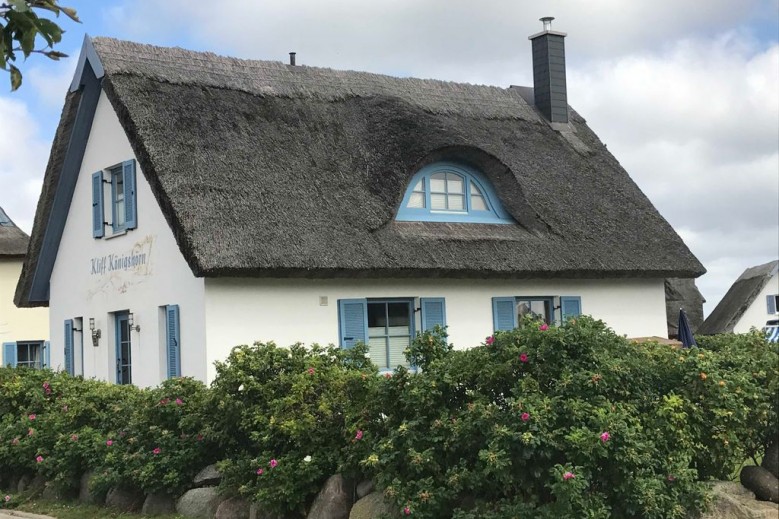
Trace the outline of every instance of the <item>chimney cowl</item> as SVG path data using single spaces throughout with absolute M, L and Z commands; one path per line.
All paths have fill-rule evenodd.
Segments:
M 296 66 L 296 52 L 289 52 L 289 65 L 292 66 Z

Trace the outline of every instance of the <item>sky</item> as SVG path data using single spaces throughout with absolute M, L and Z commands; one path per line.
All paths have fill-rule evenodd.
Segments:
M 71 55 L 58 63 L 36 55 L 20 65 L 25 78 L 21 90 L 11 93 L 7 75 L 0 71 L 0 206 L 29 234 L 55 129 L 84 35 L 107 36 L 160 45 L 174 46 L 245 58 L 287 61 L 290 50 L 297 52 L 297 64 L 501 86 L 532 85 L 530 43 L 526 37 L 541 30 L 540 16 L 554 16 L 553 30 L 566 32 L 568 99 L 708 270 L 696 283 L 707 301 L 704 307 L 707 316 L 744 269 L 779 258 L 779 0 L 549 0 L 371 0 L 223 0 L 214 3 L 185 0 L 60 0 L 60 4 L 76 8 L 83 23 L 77 24 L 62 16 L 59 20 L 66 33 L 58 49 Z

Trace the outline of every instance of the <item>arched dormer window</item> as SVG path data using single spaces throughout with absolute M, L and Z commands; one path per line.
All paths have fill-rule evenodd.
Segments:
M 466 166 L 444 162 L 438 162 L 422 168 L 412 179 L 403 198 L 396 220 L 403 221 L 459 222 L 509 224 L 514 222 L 510 216 L 502 207 L 489 181 L 476 171 Z

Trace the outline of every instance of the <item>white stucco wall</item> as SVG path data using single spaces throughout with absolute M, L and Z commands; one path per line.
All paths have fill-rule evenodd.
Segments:
M 767 314 L 767 296 L 779 294 L 779 274 L 775 274 L 751 304 L 736 324 L 733 331 L 736 333 L 743 333 L 747 332 L 753 327 L 761 329 L 766 325 L 766 321 L 770 319 L 778 319 L 779 317 L 775 314 Z
M 338 344 L 338 299 L 354 298 L 413 297 L 444 297 L 446 301 L 446 317 L 451 341 L 458 349 L 477 345 L 493 332 L 492 297 L 505 296 L 581 296 L 582 312 L 603 320 L 618 333 L 631 337 L 654 336 L 667 337 L 664 283 L 662 279 L 642 280 L 556 280 L 538 281 L 516 280 L 360 280 L 256 279 L 206 279 L 205 285 L 208 355 L 208 380 L 212 380 L 215 374 L 212 362 L 224 359 L 235 345 L 272 340 L 283 347 L 298 342 L 328 344 Z M 319 305 L 322 295 L 328 298 L 327 306 Z
M 22 268 L 23 258 L 10 258 L 0 257 L 0 342 L 35 341 L 44 341 L 49 339 L 48 308 L 17 308 L 14 304 L 13 300 L 16 287 Z
M 180 307 L 182 374 L 205 380 L 206 370 L 203 279 L 195 278 L 183 258 L 139 165 L 136 173 L 138 226 L 125 234 L 111 237 L 110 226 L 106 228 L 107 238 L 97 239 L 92 238 L 92 197 L 91 174 L 135 157 L 107 96 L 101 93 L 94 120 L 50 282 L 50 333 L 52 345 L 51 362 L 54 369 L 64 369 L 64 323 L 66 319 L 83 318 L 83 367 L 81 363 L 81 333 L 75 333 L 76 373 L 111 381 L 116 380 L 116 364 L 114 312 L 131 311 L 141 330 L 131 332 L 132 382 L 140 386 L 156 385 L 167 376 L 164 342 L 165 331 L 160 315 L 160 306 L 177 303 Z M 133 268 L 93 272 L 93 260 L 109 259 L 111 255 L 146 254 L 144 264 Z M 102 333 L 97 347 L 93 347 L 88 323 L 91 316 Z M 110 222 L 110 203 L 106 203 L 106 216 Z M 75 327 L 82 328 L 78 320 Z

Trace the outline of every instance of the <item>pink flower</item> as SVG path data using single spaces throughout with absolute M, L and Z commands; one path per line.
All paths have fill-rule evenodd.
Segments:
M 313 367 L 309 367 L 307 371 L 309 375 L 314 375 L 315 373 L 315 368 Z
M 676 479 L 674 475 L 670 474 L 667 477 L 667 481 L 672 482 L 674 482 Z
M 4 498 L 5 502 L 9 502 L 11 500 L 11 496 L 10 495 L 6 495 Z
M 113 440 L 109 439 L 105 442 L 106 444 L 106 445 L 110 447 L 111 446 L 113 445 Z
M 162 405 L 167 405 L 170 401 L 170 399 L 168 398 L 164 398 L 160 400 L 159 404 Z
M 175 403 L 179 406 L 183 405 L 183 400 L 180 398 L 176 398 Z
M 610 437 L 610 433 L 608 431 L 604 431 L 606 432 L 601 433 L 600 437 L 601 441 L 605 443 L 605 442 L 609 441 Z
M 28 418 L 30 421 L 34 421 L 36 418 L 36 414 L 30 414 L 28 417 Z
M 270 467 L 273 468 L 277 467 L 278 465 L 278 461 L 275 459 L 271 459 L 269 463 Z
M 14 438 L 11 442 L 12 445 L 18 445 L 20 443 L 18 438 Z
M 486 338 L 485 342 L 487 346 L 489 346 L 493 345 L 495 341 L 495 337 L 494 336 L 490 336 Z
M 30 428 L 28 428 L 28 432 L 27 435 L 29 436 L 33 436 L 35 432 L 34 429 Z
M 40 463 L 44 461 L 44 458 L 40 455 L 38 455 L 35 459 L 37 463 Z
M 202 434 L 198 434 L 196 437 L 197 442 L 198 441 L 202 441 L 204 438 Z
M 530 414 L 526 412 L 525 412 L 521 414 L 521 419 L 523 422 L 527 422 L 530 418 Z
M 570 472 L 565 472 L 563 476 L 563 479 L 567 481 L 568 480 L 575 478 L 575 476 L 572 472 L 568 471 Z
M 521 353 L 519 357 L 520 361 L 523 363 L 527 363 L 529 359 L 527 354 L 525 353 Z
M 403 510 L 404 515 L 409 516 L 407 515 L 411 515 L 411 511 L 409 507 L 407 505 Z
M 388 372 L 384 374 L 384 377 L 387 379 L 391 379 L 392 375 L 390 372 Z
M 262 475 L 264 473 L 264 469 L 262 468 L 258 468 L 256 472 L 257 475 Z
M 78 440 L 78 436 L 76 434 L 72 434 L 70 437 L 71 441 L 75 441 L 74 442 Z
M 152 452 L 153 452 L 154 455 L 159 455 L 161 453 L 161 449 L 159 447 L 155 447 L 157 448 L 154 448 Z
M 547 323 L 543 323 L 539 328 L 540 331 L 545 331 L 549 329 L 549 327 Z
M 361 430 L 357 430 L 355 437 L 355 440 L 361 440 L 363 437 L 363 431 Z

